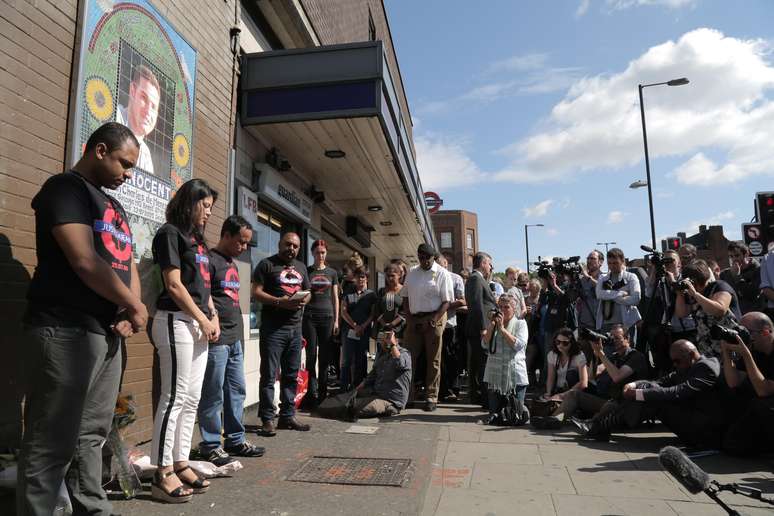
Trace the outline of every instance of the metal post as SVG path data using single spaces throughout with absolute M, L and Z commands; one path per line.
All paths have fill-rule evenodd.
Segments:
M 643 85 L 638 85 L 643 135 L 646 169 L 646 176 L 648 196 L 649 206 L 652 243 L 652 248 L 656 250 L 656 238 L 654 216 L 652 192 L 652 185 L 649 162 L 649 157 L 645 117 L 643 95 Z
M 530 263 L 529 252 L 528 231 L 528 225 L 524 225 L 525 237 L 526 251 L 527 269 L 527 273 L 529 276 L 530 270 Z

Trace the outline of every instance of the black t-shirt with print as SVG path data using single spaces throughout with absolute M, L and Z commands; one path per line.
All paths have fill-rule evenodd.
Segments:
M 166 223 L 160 227 L 153 239 L 152 248 L 154 263 L 158 264 L 162 271 L 172 268 L 179 268 L 181 281 L 195 303 L 203 313 L 209 314 L 208 304 L 211 286 L 211 281 L 208 252 L 204 244 L 196 241 L 194 237 L 182 231 L 172 224 Z M 164 286 L 157 302 L 157 308 L 161 310 L 176 311 L 181 311 Z
M 272 296 L 280 298 L 292 295 L 298 291 L 311 289 L 306 267 L 302 262 L 295 260 L 288 264 L 281 260 L 276 254 L 260 261 L 253 274 L 253 281 L 257 284 L 263 286 L 263 291 Z M 303 309 L 295 310 L 289 310 L 264 303 L 262 313 L 262 324 L 267 324 L 274 327 L 289 325 L 294 326 L 299 324 L 301 320 Z
M 240 281 L 237 267 L 232 258 L 220 253 L 217 249 L 212 249 L 209 256 L 210 260 L 209 264 L 211 280 L 211 293 L 215 307 L 218 312 L 221 332 L 219 340 L 213 344 L 220 344 L 231 345 L 242 339 L 243 333 L 242 313 L 239 302 Z
M 333 307 L 332 300 L 333 286 L 338 284 L 338 275 L 336 271 L 330 267 L 326 267 L 322 269 L 317 269 L 313 265 L 308 268 L 308 274 L 311 287 L 312 297 L 306 308 L 306 314 L 323 315 L 333 316 Z
M 611 362 L 619 369 L 625 365 L 632 369 L 632 374 L 618 383 L 613 382 L 612 377 L 605 370 L 596 380 L 596 391 L 598 395 L 608 398 L 616 398 L 621 394 L 622 386 L 628 383 L 640 380 L 646 379 L 648 371 L 648 364 L 646 356 L 639 351 L 630 348 L 625 355 L 622 356 L 616 353 L 610 357 Z
M 367 289 L 359 293 L 356 290 L 344 296 L 344 302 L 347 308 L 347 311 L 353 321 L 358 324 L 361 324 L 367 320 L 372 313 L 374 305 L 379 301 L 374 291 Z
M 107 262 L 125 285 L 129 286 L 131 278 L 132 238 L 124 209 L 118 201 L 74 171 L 69 171 L 49 178 L 32 201 L 31 205 L 35 212 L 37 265 L 28 290 L 28 306 L 25 317 L 25 323 L 34 326 L 84 327 L 89 331 L 107 335 L 110 326 L 116 318 L 118 307 L 89 288 L 74 271 L 52 234 L 53 227 L 64 224 L 84 224 L 92 229 L 95 252 Z

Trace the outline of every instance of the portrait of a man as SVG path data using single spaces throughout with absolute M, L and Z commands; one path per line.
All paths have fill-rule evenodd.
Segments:
M 155 175 L 155 168 L 150 150 L 145 140 L 148 135 L 154 131 L 158 117 L 160 98 L 160 87 L 157 78 L 149 68 L 143 65 L 136 65 L 133 70 L 128 95 L 128 101 L 126 106 L 118 105 L 116 112 L 116 121 L 130 127 L 140 143 L 140 152 L 137 167 Z

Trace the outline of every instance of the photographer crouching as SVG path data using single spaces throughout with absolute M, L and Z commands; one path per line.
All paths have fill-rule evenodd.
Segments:
M 741 324 L 747 331 L 747 335 L 742 331 L 732 332 L 724 331 L 721 346 L 724 377 L 734 396 L 732 406 L 737 408 L 737 417 L 732 418 L 733 423 L 723 439 L 723 449 L 729 453 L 740 455 L 748 455 L 774 451 L 774 441 L 771 437 L 774 433 L 774 326 L 771 320 L 766 314 L 759 312 L 751 312 L 742 317 Z

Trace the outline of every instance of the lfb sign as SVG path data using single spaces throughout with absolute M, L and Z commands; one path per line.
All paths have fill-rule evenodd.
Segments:
M 254 227 L 258 227 L 258 217 L 257 219 L 258 202 L 257 195 L 244 186 L 239 186 L 238 190 L 239 198 L 239 214 L 247 220 Z

